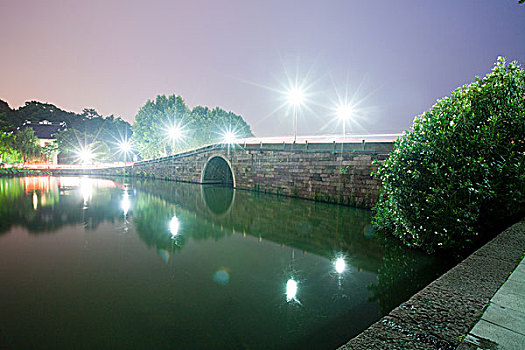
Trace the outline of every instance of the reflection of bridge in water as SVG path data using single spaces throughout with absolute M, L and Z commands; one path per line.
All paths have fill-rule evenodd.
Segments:
M 292 205 L 292 199 L 236 190 L 225 186 L 201 186 L 154 181 L 141 181 L 132 184 L 140 193 L 148 193 L 187 211 L 190 217 L 197 215 L 216 228 L 220 228 L 224 235 L 239 233 L 285 245 L 328 258 L 332 260 L 337 253 L 343 252 L 348 255 L 349 263 L 358 268 L 376 272 L 381 262 L 381 248 L 371 237 L 369 230 L 370 212 L 363 210 L 345 207 L 335 207 L 326 204 L 295 200 Z

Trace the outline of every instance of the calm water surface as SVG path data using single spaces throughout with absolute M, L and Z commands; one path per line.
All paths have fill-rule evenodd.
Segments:
M 83 177 L 28 177 L 24 178 L 0 178 L 0 347 L 20 349 L 164 349 L 281 349 L 333 349 L 366 328 L 433 279 L 445 268 L 443 263 L 420 253 L 407 250 L 394 243 L 384 244 L 373 238 L 370 211 L 217 187 L 159 181 L 108 180 Z

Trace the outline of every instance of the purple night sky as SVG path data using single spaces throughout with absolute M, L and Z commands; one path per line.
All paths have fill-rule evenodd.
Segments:
M 127 1 L 1 0 L 0 5 L 0 99 L 6 100 L 13 109 L 32 99 L 52 103 L 66 110 L 80 111 L 85 107 L 94 108 L 103 115 L 114 114 L 132 122 L 139 107 L 158 94 L 181 94 L 191 108 L 196 105 L 218 106 L 242 115 L 248 122 L 257 136 L 292 134 L 292 118 L 279 91 L 285 90 L 289 80 L 299 80 L 308 86 L 308 102 L 299 113 L 298 134 L 340 133 L 341 127 L 334 119 L 334 107 L 340 97 L 348 96 L 356 106 L 357 114 L 348 131 L 363 133 L 399 132 L 409 127 L 413 119 L 455 88 L 489 72 L 498 55 L 525 64 L 525 5 L 518 5 L 517 0 L 494 0 L 304 1 L 269 0 L 261 1 L 233 0 L 225 1 L 173 0 Z

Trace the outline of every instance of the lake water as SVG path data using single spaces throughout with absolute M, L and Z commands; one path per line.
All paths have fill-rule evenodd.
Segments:
M 161 181 L 78 177 L 28 177 L 24 178 L 0 178 L 0 348 L 35 349 L 334 349 L 379 319 L 443 272 L 445 264 L 433 257 L 405 249 L 395 242 L 381 243 L 373 237 L 370 212 L 365 210 L 219 187 Z

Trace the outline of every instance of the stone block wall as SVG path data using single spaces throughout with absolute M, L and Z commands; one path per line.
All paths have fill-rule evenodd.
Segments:
M 382 161 L 386 158 L 386 154 L 381 154 L 358 152 L 335 153 L 331 152 L 294 152 L 267 150 L 262 151 L 248 150 L 241 154 L 237 154 L 230 160 L 235 174 L 237 188 L 248 189 L 315 200 L 369 208 L 376 202 L 381 186 L 380 181 L 372 177 L 371 173 L 377 170 L 378 165 L 373 164 L 374 160 Z

